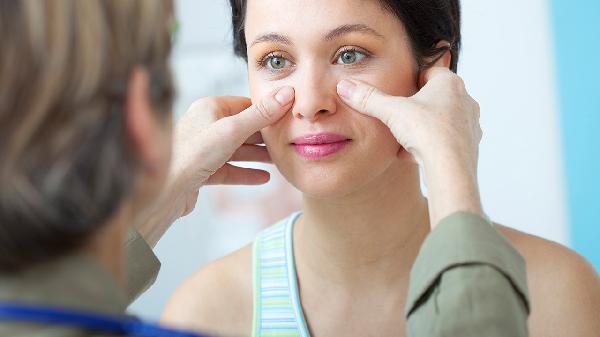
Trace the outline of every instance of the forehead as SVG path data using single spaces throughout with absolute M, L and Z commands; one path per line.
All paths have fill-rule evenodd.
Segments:
M 250 41 L 255 36 L 269 32 L 283 33 L 291 37 L 320 37 L 327 32 L 342 25 L 363 24 L 384 35 L 398 34 L 398 30 L 402 30 L 402 24 L 394 15 L 384 9 L 380 1 L 376 0 L 248 0 L 247 5 L 245 26 L 246 38 Z

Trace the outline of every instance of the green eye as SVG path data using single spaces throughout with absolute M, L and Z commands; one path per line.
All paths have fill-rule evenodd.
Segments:
M 337 61 L 338 64 L 353 64 L 358 62 L 362 60 L 366 56 L 362 53 L 354 50 L 348 50 L 341 53 Z
M 341 56 L 342 62 L 346 64 L 350 64 L 356 62 L 357 57 L 355 52 L 344 52 Z
M 273 69 L 278 70 L 282 69 L 286 66 L 286 62 L 285 58 L 277 56 L 273 56 L 269 58 L 268 63 L 269 67 Z

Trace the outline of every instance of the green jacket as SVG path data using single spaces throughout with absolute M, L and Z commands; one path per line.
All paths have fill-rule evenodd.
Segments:
M 527 336 L 527 320 L 529 305 L 524 260 L 508 242 L 484 218 L 466 213 L 456 213 L 444 219 L 428 237 L 424 243 L 412 269 L 406 312 L 408 323 L 408 335 L 412 337 L 459 336 L 507 336 L 514 337 Z M 133 230 L 127 238 L 129 290 L 123 290 L 107 271 L 91 256 L 79 255 L 69 256 L 49 264 L 36 267 L 15 275 L 0 275 L 0 301 L 16 301 L 34 304 L 70 308 L 108 314 L 123 314 L 130 303 L 154 282 L 161 264 L 144 240 Z M 21 337 L 75 337 L 104 336 L 64 326 L 0 322 L 0 336 Z
M 469 336 L 488 337 L 504 336 L 517 337 L 528 336 L 527 319 L 530 310 L 526 274 L 525 261 L 506 239 L 494 229 L 492 223 L 477 215 L 459 212 L 444 218 L 429 235 L 423 244 L 411 271 L 408 297 L 405 311 L 408 323 L 408 337 Z

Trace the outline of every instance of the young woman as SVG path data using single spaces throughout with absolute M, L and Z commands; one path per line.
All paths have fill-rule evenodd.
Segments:
M 235 51 L 247 60 L 251 95 L 255 99 L 281 85 L 294 86 L 296 97 L 289 114 L 261 133 L 273 161 L 288 181 L 303 193 L 303 212 L 295 214 L 261 233 L 254 243 L 209 265 L 188 280 L 173 297 L 165 313 L 165 321 L 228 335 L 267 336 L 261 328 L 267 324 L 277 326 L 288 312 L 294 313 L 295 327 L 278 333 L 282 336 L 405 336 L 404 308 L 409 272 L 422 242 L 439 215 L 432 212 L 420 189 L 418 163 L 435 169 L 435 159 L 424 157 L 388 126 L 404 118 L 403 111 L 388 116 L 385 124 L 356 110 L 370 110 L 370 115 L 378 115 L 367 103 L 350 105 L 339 96 L 350 89 L 348 83 L 339 87 L 338 82 L 348 78 L 368 83 L 391 95 L 411 97 L 427 82 L 422 71 L 435 64 L 456 71 L 460 41 L 460 17 L 458 0 L 416 1 L 308 0 L 280 1 L 266 0 L 232 1 Z M 575 253 L 557 244 L 498 225 L 497 229 L 517 248 L 527 261 L 531 303 L 530 336 L 595 336 L 600 329 L 597 318 L 600 311 L 600 282 L 593 268 Z M 421 124 L 407 120 L 401 126 L 417 135 Z M 421 139 L 431 136 L 421 131 Z M 445 155 L 441 147 L 437 159 Z

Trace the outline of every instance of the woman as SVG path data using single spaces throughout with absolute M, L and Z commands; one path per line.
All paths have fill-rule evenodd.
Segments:
M 164 315 L 165 320 L 188 327 L 195 327 L 226 334 L 259 336 L 266 321 L 276 325 L 277 309 L 287 308 L 296 313 L 296 328 L 282 335 L 325 336 L 404 335 L 405 327 L 401 320 L 408 284 L 408 273 L 423 240 L 430 228 L 446 214 L 439 196 L 455 194 L 454 186 L 438 183 L 440 171 L 461 171 L 467 176 L 462 183 L 476 190 L 477 145 L 479 141 L 477 115 L 445 115 L 443 107 L 433 114 L 422 108 L 429 102 L 415 93 L 429 81 L 422 72 L 432 66 L 443 67 L 456 71 L 460 42 L 458 0 L 418 1 L 302 0 L 282 2 L 268 0 L 232 1 L 235 52 L 247 59 L 251 97 L 255 98 L 279 85 L 292 85 L 296 93 L 294 105 L 285 117 L 261 132 L 271 157 L 286 179 L 303 193 L 303 210 L 260 234 L 254 243 L 209 265 L 188 280 L 173 297 Z M 497 229 L 517 248 L 527 261 L 532 303 L 530 336 L 595 336 L 600 329 L 597 317 L 600 307 L 600 282 L 593 268 L 574 252 L 554 243 L 498 225 Z M 419 186 L 419 171 L 416 162 L 422 165 L 431 200 L 424 199 Z M 420 127 L 423 120 L 436 120 L 438 137 Z M 462 208 L 475 213 L 482 212 L 477 198 Z M 456 158 L 449 167 L 437 165 L 448 157 Z M 284 284 L 289 284 L 289 292 L 273 296 Z M 390 95 L 411 98 L 389 97 L 369 86 L 365 82 Z M 242 303 L 234 305 L 225 300 L 234 298 Z M 451 147 L 437 139 L 460 144 Z M 274 262 L 276 256 L 285 256 L 287 260 Z M 465 90 L 458 83 L 455 90 Z M 449 152 L 450 147 L 463 150 Z
M 89 336 L 140 333 L 139 323 L 121 325 L 115 330 L 111 323 L 98 332 L 98 320 L 92 320 L 93 330 L 79 320 L 44 321 L 38 310 L 44 308 L 63 310 L 99 315 L 123 315 L 128 303 L 151 283 L 160 266 L 149 247 L 154 245 L 175 219 L 192 211 L 200 185 L 206 184 L 259 184 L 269 180 L 266 172 L 239 168 L 225 163 L 231 160 L 268 161 L 266 150 L 253 144 L 261 141 L 257 131 L 279 119 L 291 106 L 294 91 L 287 87 L 272 91 L 257 105 L 251 106 L 247 98 L 226 97 L 202 99 L 195 103 L 175 129 L 173 160 L 171 164 L 172 130 L 171 105 L 174 95 L 169 64 L 174 17 L 171 2 L 161 0 L 3 1 L 0 7 L 0 336 Z M 21 306 L 35 310 L 36 316 L 24 315 Z M 17 311 L 7 310 L 6 303 L 19 306 Z M 129 252 L 132 264 L 125 266 L 125 257 Z M 142 237 L 131 230 L 134 223 Z M 20 312 L 19 320 L 12 316 Z
M 227 161 L 270 161 L 265 148 L 253 144 L 263 142 L 257 131 L 275 122 L 289 110 L 294 99 L 294 89 L 285 86 L 270 92 L 254 106 L 241 97 L 220 97 L 201 99 L 190 108 L 176 128 L 173 160 L 166 184 L 162 186 L 167 174 L 171 144 L 169 111 L 172 92 L 168 60 L 172 22 L 170 2 L 145 0 L 113 1 L 0 1 L 0 131 L 0 251 L 0 336 L 86 336 L 91 335 L 180 336 L 176 332 L 143 323 L 123 315 L 127 303 L 152 282 L 160 265 L 150 249 L 175 219 L 191 211 L 202 184 L 254 184 L 268 181 L 266 172 L 235 167 Z M 490 285 L 497 295 L 482 303 L 495 306 L 507 304 L 491 321 L 498 323 L 509 319 L 523 327 L 526 313 L 511 285 L 506 281 L 503 286 Z M 520 279 L 519 289 L 526 289 L 523 266 L 510 275 L 501 275 L 501 270 L 488 273 L 492 280 Z M 463 231 L 438 231 L 437 237 L 457 234 L 457 240 L 467 239 L 457 252 L 477 241 Z M 488 318 L 469 318 L 459 322 L 463 330 L 491 324 Z M 506 252 L 521 266 L 521 259 L 508 244 L 501 241 L 496 245 Z M 440 228 L 466 228 L 471 224 L 461 219 Z M 421 328 L 429 326 L 431 315 L 416 314 Z M 468 97 L 449 93 L 455 106 L 460 102 L 470 102 Z M 472 224 L 479 229 L 489 228 L 483 219 L 476 216 Z M 430 240 L 429 251 L 437 255 L 440 239 Z M 461 207 L 460 199 L 445 198 L 453 204 L 452 210 Z M 489 241 L 498 241 L 498 234 L 489 229 Z M 435 275 L 462 275 L 456 272 L 435 271 Z M 143 237 L 130 228 L 134 223 Z M 430 286 L 425 282 L 411 282 L 415 285 Z M 443 289 L 442 294 L 457 294 Z

